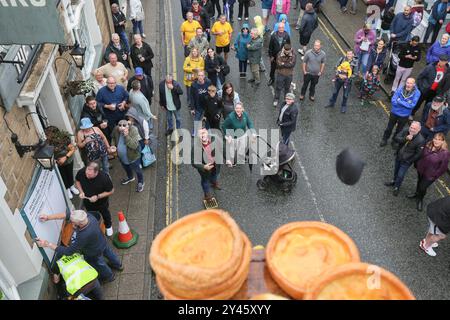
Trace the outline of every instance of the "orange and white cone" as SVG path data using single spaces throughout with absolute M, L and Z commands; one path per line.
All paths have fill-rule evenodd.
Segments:
M 124 215 L 122 211 L 121 210 L 118 214 L 119 222 L 118 233 L 115 234 L 113 238 L 113 243 L 117 248 L 122 249 L 129 248 L 137 243 L 138 238 L 138 234 L 134 231 L 130 229 L 127 223 Z

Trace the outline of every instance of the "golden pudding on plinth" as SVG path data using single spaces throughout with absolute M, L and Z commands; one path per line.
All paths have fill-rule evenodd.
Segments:
M 266 260 L 269 271 L 272 277 L 279 286 L 288 294 L 295 299 L 302 299 L 307 289 L 308 282 L 320 275 L 329 268 L 333 268 L 343 264 L 360 261 L 359 251 L 352 239 L 338 228 L 326 223 L 311 221 L 289 223 L 276 230 L 271 237 L 266 249 Z
M 252 249 L 251 243 L 245 234 L 243 233 L 244 246 L 243 255 L 238 268 L 234 275 L 230 278 L 225 280 L 219 284 L 207 288 L 186 290 L 178 288 L 170 283 L 163 280 L 157 276 L 156 279 L 158 286 L 161 292 L 166 300 L 181 300 L 185 299 L 204 300 L 226 300 L 232 298 L 240 290 L 247 278 L 249 273 Z
M 393 274 L 386 270 L 377 266 L 364 263 L 352 263 L 337 267 L 324 273 L 308 286 L 308 293 L 305 294 L 305 299 L 310 300 L 415 300 L 415 298 L 407 286 Z
M 159 283 L 167 293 L 166 297 L 170 296 L 189 299 L 199 299 L 219 295 L 222 288 L 231 287 L 241 284 L 245 281 L 244 274 L 248 273 L 251 253 L 251 243 L 242 232 L 234 220 L 223 210 L 205 210 L 181 218 L 160 232 L 153 242 L 150 254 L 150 263 L 157 277 Z

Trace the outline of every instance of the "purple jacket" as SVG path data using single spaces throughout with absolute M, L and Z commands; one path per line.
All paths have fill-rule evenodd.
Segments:
M 446 172 L 448 165 L 450 157 L 450 152 L 442 149 L 437 152 L 432 152 L 428 147 L 424 147 L 421 158 L 417 163 L 417 169 L 418 173 L 428 180 L 433 181 L 437 180 L 440 176 Z
M 355 34 L 354 41 L 355 42 L 354 51 L 355 55 L 358 55 L 360 52 L 360 45 L 361 47 L 362 40 L 365 36 L 365 34 L 363 29 L 359 29 Z M 370 43 L 370 44 L 369 48 L 367 52 L 370 52 L 371 49 L 374 45 L 376 39 L 376 35 L 374 31 L 372 29 L 370 30 L 369 30 L 366 37 Z

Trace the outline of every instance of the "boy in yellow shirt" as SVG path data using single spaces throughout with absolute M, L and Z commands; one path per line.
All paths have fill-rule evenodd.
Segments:
M 182 42 L 183 44 L 185 57 L 189 56 L 189 51 L 188 46 L 190 42 L 191 39 L 195 37 L 197 28 L 202 28 L 199 22 L 193 19 L 193 13 L 191 12 L 186 13 L 187 20 L 183 22 L 180 28 Z
M 211 30 L 211 33 L 216 36 L 216 53 L 220 55 L 224 51 L 224 59 L 227 63 L 228 54 L 230 50 L 230 43 L 232 38 L 232 34 L 233 30 L 229 22 L 226 21 L 226 16 L 221 14 L 219 21 L 215 22 Z

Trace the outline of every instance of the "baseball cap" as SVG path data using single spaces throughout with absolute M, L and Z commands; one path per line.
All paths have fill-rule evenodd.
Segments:
M 143 73 L 143 69 L 141 67 L 137 67 L 135 70 L 135 75 L 140 76 L 141 76 L 145 73 Z
M 449 61 L 449 58 L 447 54 L 443 54 L 439 56 L 439 60 L 442 61 Z
M 287 93 L 286 96 L 286 98 L 293 99 L 295 99 L 295 95 L 292 93 Z

